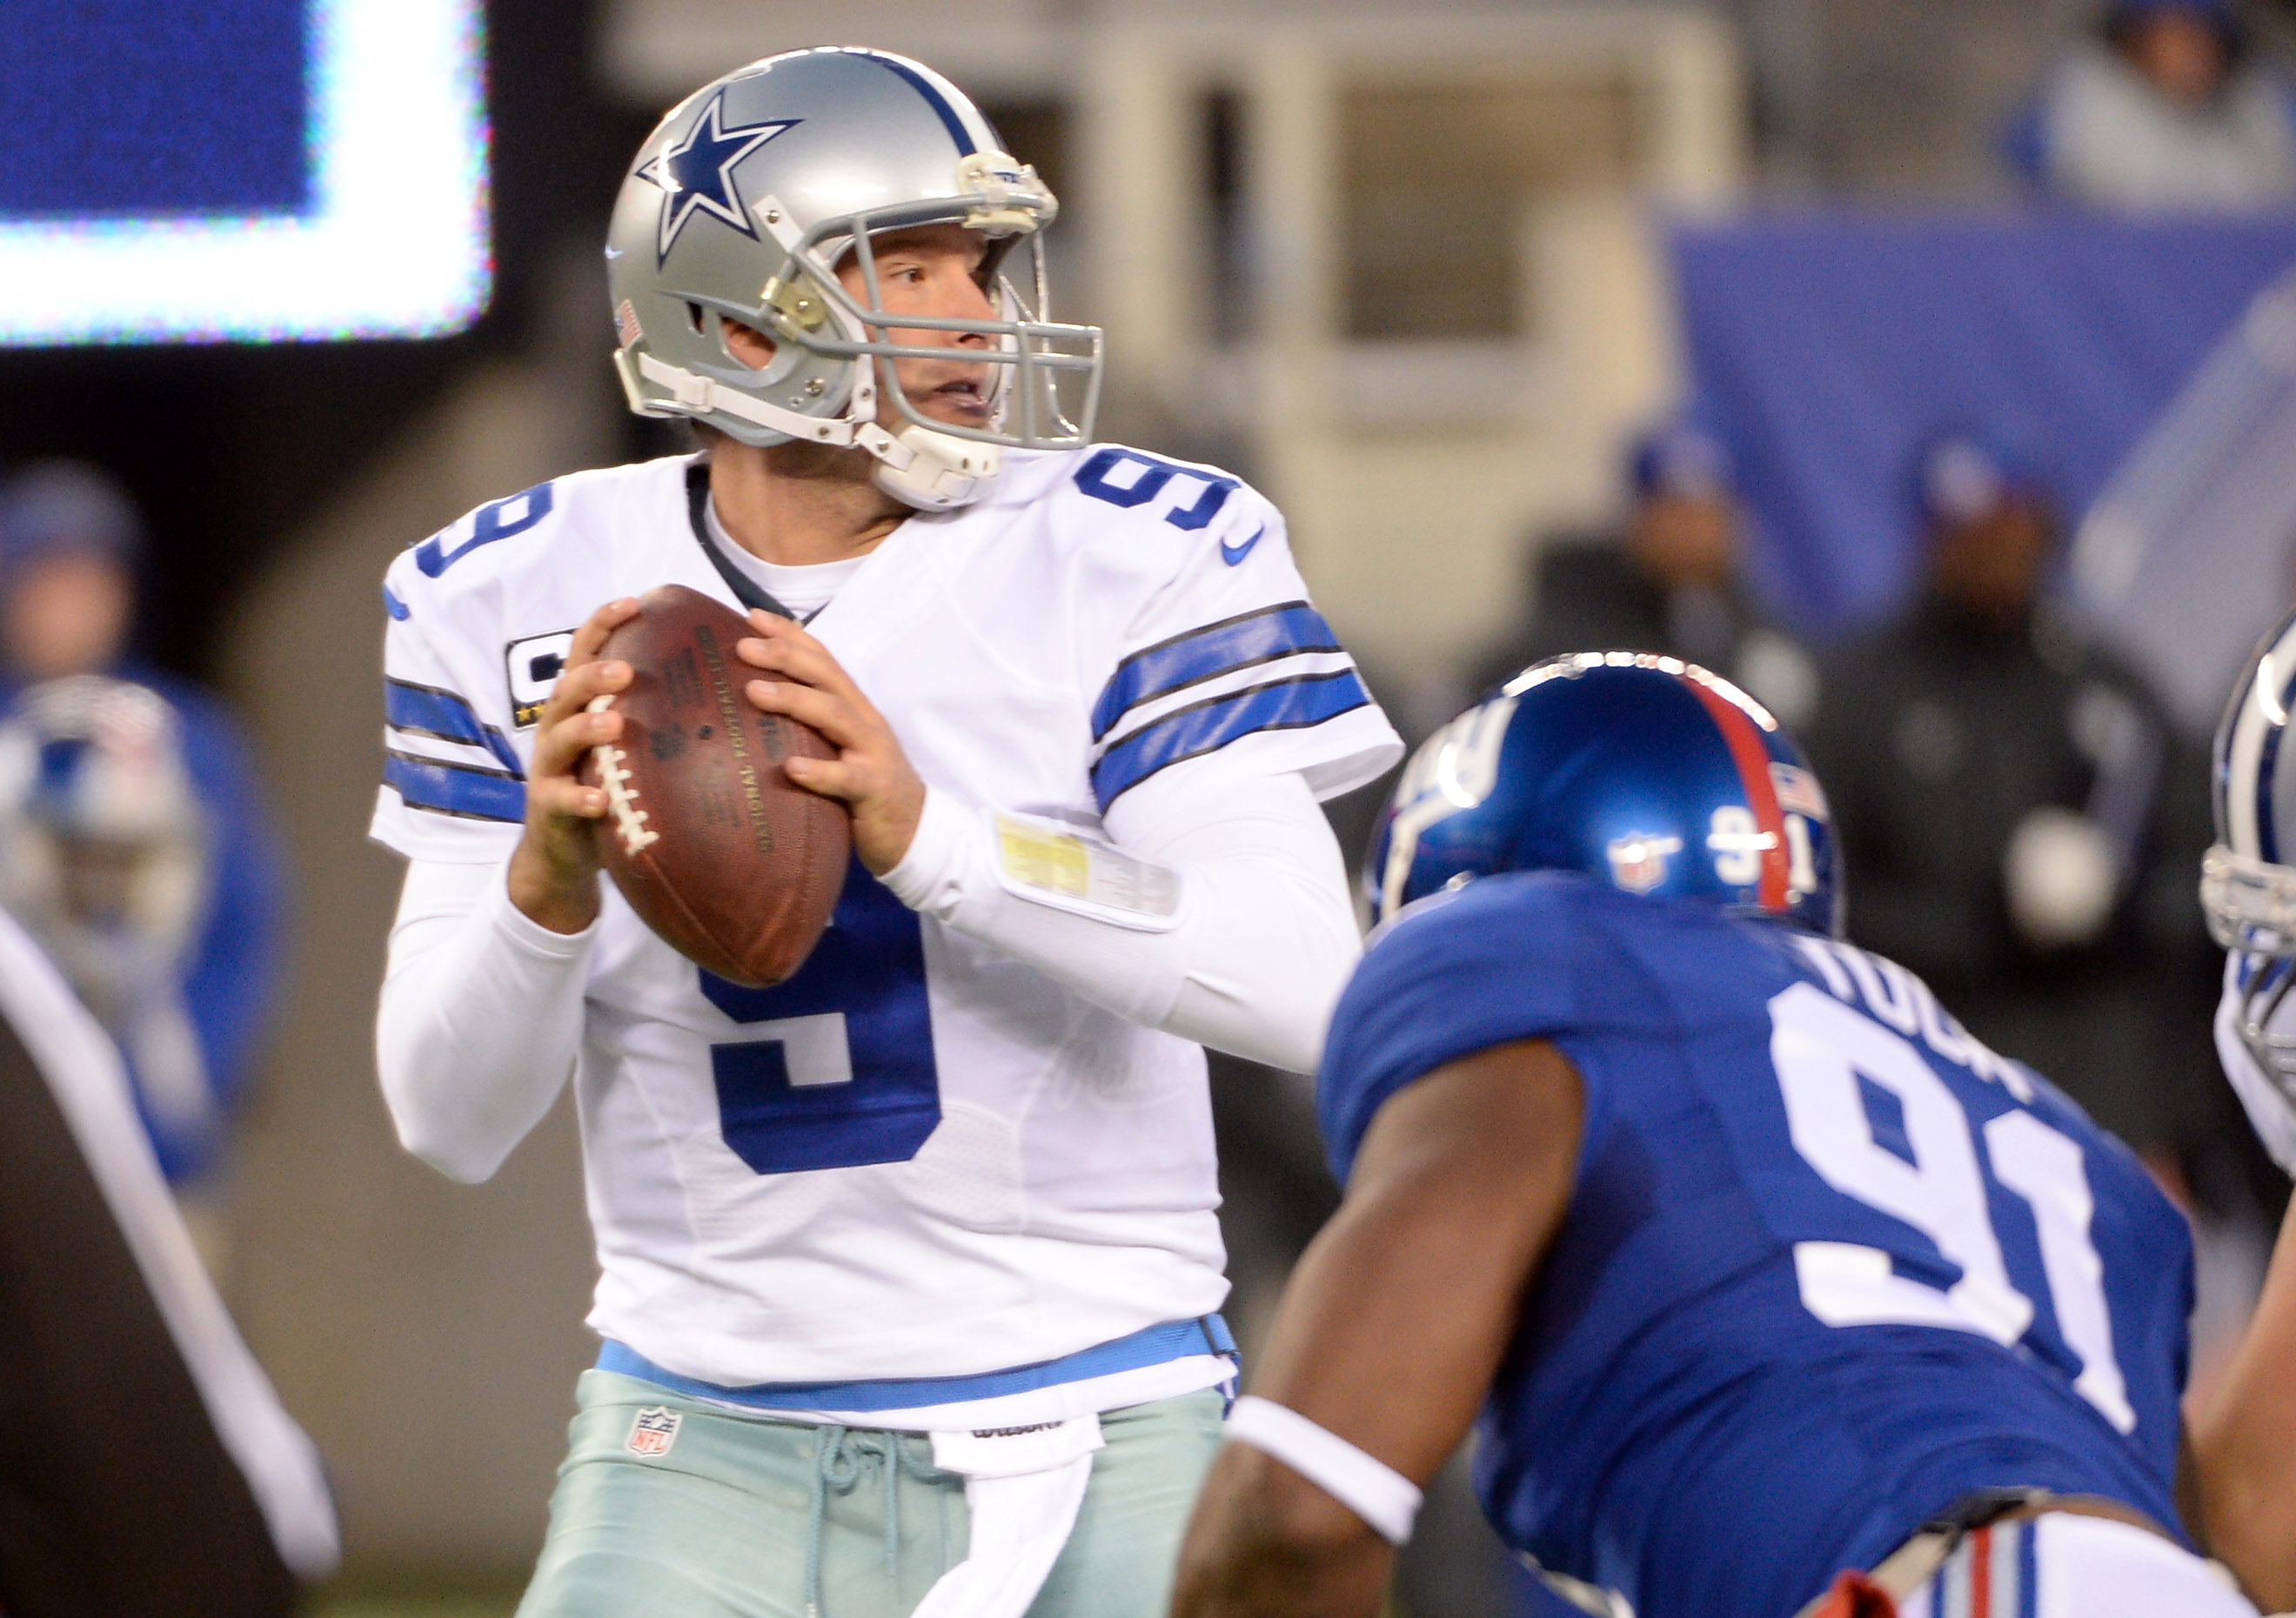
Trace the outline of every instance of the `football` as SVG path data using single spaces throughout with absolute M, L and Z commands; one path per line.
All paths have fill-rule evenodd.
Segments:
M 668 584 L 642 597 L 638 613 L 610 633 L 600 656 L 627 661 L 634 675 L 628 688 L 594 701 L 624 715 L 620 741 L 592 748 L 582 776 L 606 792 L 609 805 L 595 831 L 603 864 L 626 900 L 657 935 L 706 970 L 749 988 L 772 986 L 800 970 L 826 927 L 841 893 L 850 852 L 850 821 L 842 805 L 797 787 L 783 767 L 791 755 L 833 759 L 837 750 L 805 724 L 754 708 L 742 691 L 755 671 L 736 658 L 734 647 L 752 632 L 740 614 L 693 590 Z

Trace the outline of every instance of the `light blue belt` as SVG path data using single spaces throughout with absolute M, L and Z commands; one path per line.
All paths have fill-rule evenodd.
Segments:
M 603 1344 L 596 1369 L 641 1379 L 684 1394 L 763 1410 L 863 1412 L 919 1409 L 1025 1393 L 1207 1353 L 1234 1359 L 1236 1344 L 1221 1315 L 1162 1323 L 1051 1361 L 992 1372 L 942 1378 L 722 1386 L 669 1372 L 619 1343 L 609 1339 Z

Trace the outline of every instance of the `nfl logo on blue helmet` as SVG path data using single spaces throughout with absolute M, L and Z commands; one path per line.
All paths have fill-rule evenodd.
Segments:
M 1483 876 L 1508 870 L 1557 870 L 1580 871 L 1633 894 L 1698 902 L 1734 913 L 1776 917 L 1839 936 L 1842 919 L 1842 888 L 1825 797 L 1798 748 L 1772 715 L 1738 688 L 1702 668 L 1653 654 L 1616 651 L 1573 654 L 1529 667 L 1432 736 L 1412 759 L 1374 834 L 1365 868 L 1365 896 L 1373 920 L 1383 922 L 1414 902 Z

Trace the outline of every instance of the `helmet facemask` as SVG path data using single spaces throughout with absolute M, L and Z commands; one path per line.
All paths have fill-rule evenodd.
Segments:
M 2296 985 L 2296 869 L 2255 859 L 2219 844 L 2210 848 L 2204 859 L 2200 896 L 2213 937 L 2235 955 L 2234 982 L 2240 1000 L 2235 1029 L 2260 1072 L 2296 1106 L 2296 1026 L 2281 1016 Z
M 1102 338 L 1097 328 L 1052 322 L 1038 215 L 1013 206 L 952 210 L 946 203 L 920 203 L 826 220 L 800 240 L 767 287 L 759 315 L 766 335 L 824 358 L 863 362 L 853 414 L 871 392 L 889 396 L 906 423 L 895 435 L 907 438 L 912 429 L 992 447 L 1062 451 L 1086 445 L 1097 407 Z M 879 281 L 875 238 L 921 225 L 957 223 L 988 233 L 980 281 L 996 312 L 990 320 L 897 313 L 886 309 Z M 990 426 L 973 429 L 926 417 L 898 385 L 894 364 L 902 359 L 947 360 L 955 356 L 989 366 Z M 894 327 L 986 337 L 988 346 L 974 348 L 897 343 L 889 335 Z M 862 295 L 857 299 L 834 268 L 849 257 L 859 273 Z M 1047 224 L 1057 207 L 1039 185 L 1033 191 Z M 1016 259 L 1025 266 L 1026 291 L 1011 272 Z M 1062 381 L 1078 396 L 1064 402 Z M 1034 186 L 1033 171 L 1018 168 Z

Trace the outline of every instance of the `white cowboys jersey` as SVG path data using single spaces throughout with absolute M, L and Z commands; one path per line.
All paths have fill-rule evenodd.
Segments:
M 724 1385 L 964 1376 L 1031 1364 L 1218 1308 L 1226 1292 L 1203 1055 L 1189 1042 L 1127 1023 L 1036 971 L 908 910 L 856 864 L 830 930 L 796 978 L 760 992 L 712 979 L 654 936 L 608 887 L 576 1080 L 602 1276 L 591 1325 L 668 1371 Z M 1097 828 L 1107 807 L 1152 774 L 1185 770 L 1216 795 L 1222 780 L 1298 772 L 1325 797 L 1373 779 L 1399 755 L 1400 745 L 1306 594 L 1273 506 L 1218 471 L 1103 445 L 1065 454 L 1013 453 L 988 497 L 953 513 L 911 518 L 878 548 L 810 625 L 890 722 L 922 778 L 964 804 Z M 694 525 L 699 465 L 683 458 L 573 475 L 485 507 L 398 559 L 385 584 L 387 756 L 373 835 L 410 858 L 496 863 L 517 842 L 534 723 L 574 628 L 603 601 L 674 582 L 735 604 Z

